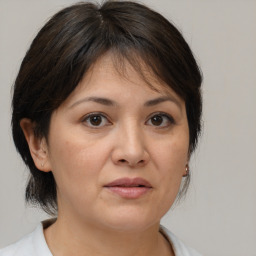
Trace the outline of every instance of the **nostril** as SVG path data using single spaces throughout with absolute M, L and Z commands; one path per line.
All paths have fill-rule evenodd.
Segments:
M 146 161 L 143 159 L 137 162 L 138 161 L 132 162 L 134 161 L 129 161 L 125 159 L 120 159 L 115 163 L 119 164 L 118 163 L 123 165 L 123 164 L 131 166 L 135 166 L 140 165 L 138 166 L 144 165 Z

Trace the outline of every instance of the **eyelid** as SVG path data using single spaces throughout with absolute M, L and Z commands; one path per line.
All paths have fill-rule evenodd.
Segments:
M 111 120 L 110 119 L 107 114 L 106 114 L 102 112 L 92 112 L 85 115 L 81 118 L 81 122 L 84 123 L 86 123 L 87 119 L 88 119 L 93 116 L 100 116 L 104 119 L 107 120 L 107 124 L 96 126 L 91 125 L 87 124 L 86 125 L 87 127 L 97 129 L 101 128 L 108 125 L 112 124 Z M 170 125 L 161 126 L 155 126 L 157 128 L 165 128 L 176 123 L 172 115 L 169 114 L 165 112 L 158 111 L 158 112 L 151 113 L 147 119 L 146 124 L 150 121 L 150 119 L 158 115 L 167 118 L 170 123 Z M 153 126 L 155 125 L 151 125 Z
M 169 114 L 165 112 L 155 112 L 151 114 L 147 119 L 146 123 L 153 117 L 158 115 L 164 117 L 166 117 L 169 121 L 171 125 L 176 124 L 175 120 L 172 115 Z M 159 126 L 158 128 L 164 128 L 167 126 L 163 127 Z
M 83 116 L 81 120 L 82 123 L 86 123 L 86 120 L 91 117 L 94 116 L 101 116 L 103 118 L 107 120 L 108 124 L 106 125 L 99 126 L 87 125 L 85 126 L 92 128 L 97 129 L 101 128 L 110 124 L 112 124 L 112 121 L 111 123 L 110 119 L 105 113 L 101 112 L 92 112 L 90 113 L 89 113 Z

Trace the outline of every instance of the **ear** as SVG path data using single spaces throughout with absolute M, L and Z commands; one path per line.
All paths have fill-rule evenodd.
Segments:
M 38 169 L 44 172 L 48 172 L 51 171 L 51 167 L 49 157 L 48 147 L 46 141 L 47 140 L 43 137 L 38 137 L 36 136 L 34 131 L 35 125 L 30 119 L 24 118 L 20 121 L 20 125 L 25 137 L 29 147 L 30 151 L 30 153 L 37 168 Z
M 183 177 L 187 177 L 189 174 L 190 170 L 189 165 L 191 155 L 189 150 L 188 152 L 187 156 L 187 160 L 185 164 L 183 173 Z
M 182 177 L 187 177 L 189 174 L 189 164 L 187 163 L 184 168 L 184 171 Z

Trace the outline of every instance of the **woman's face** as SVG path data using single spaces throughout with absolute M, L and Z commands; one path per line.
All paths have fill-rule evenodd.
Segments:
M 162 217 L 172 205 L 178 192 L 188 159 L 189 131 L 184 101 L 177 96 L 171 89 L 167 89 L 151 78 L 151 82 L 158 91 L 152 90 L 127 63 L 126 70 L 127 79 L 120 75 L 113 66 L 110 54 L 100 59 L 84 77 L 78 86 L 62 105 L 52 114 L 47 147 L 48 158 L 47 165 L 54 175 L 57 185 L 59 217 L 64 216 L 78 220 L 100 227 L 122 230 L 144 229 L 158 223 Z

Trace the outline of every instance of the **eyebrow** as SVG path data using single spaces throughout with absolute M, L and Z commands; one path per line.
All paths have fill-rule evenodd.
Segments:
M 162 96 L 164 97 L 159 97 L 155 99 L 150 100 L 146 102 L 145 102 L 144 106 L 145 106 L 149 107 L 154 106 L 161 103 L 168 101 L 170 101 L 174 103 L 180 108 L 181 108 L 181 104 L 180 103 L 176 98 L 169 96 Z
M 100 97 L 87 97 L 89 98 L 84 98 L 80 100 L 77 101 L 68 108 L 72 108 L 82 103 L 87 102 L 94 102 L 107 106 L 115 106 L 119 105 L 115 102 L 109 99 Z
M 70 106 L 69 108 L 72 108 L 82 103 L 87 102 L 94 102 L 98 103 L 102 105 L 115 107 L 118 106 L 118 103 L 114 101 L 107 98 L 97 97 L 88 97 L 77 101 Z M 164 102 L 169 101 L 175 103 L 180 109 L 181 107 L 181 105 L 179 101 L 173 97 L 167 96 L 162 96 L 164 97 L 159 97 L 148 101 L 144 103 L 145 108 L 146 107 L 149 107 L 157 105 Z

